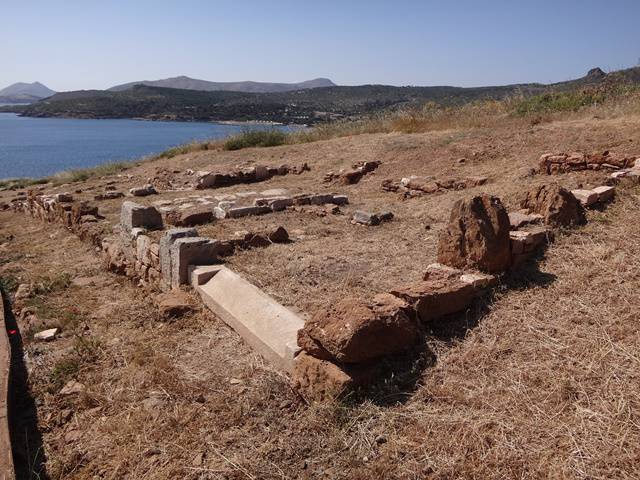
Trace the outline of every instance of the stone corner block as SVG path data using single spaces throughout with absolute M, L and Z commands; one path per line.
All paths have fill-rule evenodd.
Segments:
M 189 265 L 210 265 L 218 261 L 219 242 L 208 238 L 198 237 L 177 238 L 170 248 L 171 276 L 170 284 L 172 288 L 176 288 L 188 282 L 188 269 Z
M 121 212 L 121 225 L 128 233 L 134 228 L 161 229 L 163 226 L 162 217 L 159 211 L 154 206 L 147 207 L 130 201 L 126 201 L 122 203 Z

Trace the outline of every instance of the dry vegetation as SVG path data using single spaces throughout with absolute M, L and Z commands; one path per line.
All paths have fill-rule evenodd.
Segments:
M 24 338 L 48 474 L 53 478 L 322 479 L 524 478 L 631 479 L 640 476 L 640 229 L 637 222 L 640 186 L 621 188 L 615 202 L 603 211 L 590 211 L 588 226 L 560 236 L 545 255 L 506 280 L 493 299 L 485 299 L 466 314 L 429 333 L 423 353 L 395 360 L 402 367 L 386 386 L 333 403 L 307 406 L 291 389 L 287 378 L 275 371 L 205 308 L 172 323 L 160 319 L 149 295 L 123 279 L 104 272 L 92 249 L 57 226 L 42 224 L 9 212 L 0 212 L 0 276 L 6 291 L 14 291 L 18 283 L 31 282 L 42 286 L 28 302 L 42 317 L 63 322 L 64 337 L 43 345 Z M 520 117 L 503 110 L 505 104 L 471 105 L 464 110 L 397 114 L 377 124 L 354 124 L 339 133 L 318 134 L 318 138 L 342 138 L 262 149 L 224 151 L 221 146 L 191 149 L 130 168 L 131 178 L 91 177 L 80 186 L 90 196 L 108 180 L 117 180 L 119 190 L 143 183 L 159 168 L 200 169 L 246 165 L 308 162 L 313 170 L 300 176 L 277 177 L 251 189 L 288 188 L 294 191 L 338 190 L 352 199 L 344 215 L 320 217 L 302 212 L 232 220 L 199 229 L 206 235 L 229 238 L 234 232 L 284 224 L 296 242 L 246 252 L 231 258 L 230 265 L 283 302 L 308 313 L 346 294 L 368 294 L 418 277 L 435 256 L 435 242 L 454 200 L 481 192 L 497 193 L 512 208 L 525 188 L 550 179 L 525 173 L 545 150 L 609 150 L 640 154 L 638 104 L 635 99 L 569 112 Z M 412 174 L 441 176 L 488 175 L 491 182 L 475 189 L 406 200 L 380 189 L 380 181 Z M 324 172 L 348 166 L 356 160 L 382 160 L 380 168 L 354 186 L 321 185 Z M 356 227 L 347 221 L 353 209 L 394 211 L 395 221 L 376 228 Z M 605 173 L 577 172 L 552 179 L 570 187 L 601 184 Z M 80 395 L 61 396 L 59 389 L 71 379 L 87 387 Z M 118 201 L 103 202 L 100 209 L 115 222 Z M 79 287 L 72 280 L 93 277 L 91 284 Z

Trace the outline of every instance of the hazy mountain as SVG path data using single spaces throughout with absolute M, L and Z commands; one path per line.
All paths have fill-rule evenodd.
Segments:
M 253 93 L 262 93 L 283 92 L 315 88 L 336 86 L 331 80 L 324 78 L 319 78 L 297 83 L 273 83 L 246 81 L 236 82 L 216 82 L 194 79 L 184 76 L 170 78 L 152 81 L 145 80 L 128 83 L 111 87 L 109 91 L 121 91 L 130 89 L 136 85 L 141 85 L 189 90 L 210 91 L 231 91 Z
M 31 103 L 53 95 L 57 93 L 44 85 L 38 82 L 30 83 L 26 83 L 18 82 L 0 90 L 0 103 Z

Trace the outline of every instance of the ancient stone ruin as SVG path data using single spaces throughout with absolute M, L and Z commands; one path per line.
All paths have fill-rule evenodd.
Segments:
M 628 170 L 635 168 L 638 159 L 634 156 L 631 157 L 619 155 L 608 151 L 601 153 L 590 154 L 578 152 L 572 153 L 546 153 L 541 156 L 539 160 L 539 172 L 545 174 L 555 174 L 573 171 L 590 170 L 596 171 L 601 170 L 619 171 Z
M 218 188 L 232 185 L 253 183 L 267 180 L 277 175 L 300 174 L 311 169 L 306 163 L 296 166 L 282 165 L 278 167 L 269 167 L 262 165 L 226 172 L 198 172 L 196 179 L 195 188 L 199 189 Z
M 407 198 L 447 191 L 452 190 L 463 190 L 469 188 L 486 184 L 489 178 L 485 177 L 476 177 L 437 179 L 431 177 L 427 177 L 412 176 L 403 178 L 399 182 L 389 179 L 382 181 L 382 191 L 401 193 Z
M 290 241 L 287 231 L 282 226 L 260 232 L 245 232 L 232 239 L 201 237 L 193 226 L 233 218 L 299 208 L 346 205 L 348 197 L 328 193 L 291 195 L 283 189 L 222 196 L 197 195 L 143 205 L 130 201 L 122 202 L 119 223 L 113 226 L 100 215 L 96 206 L 86 202 L 76 202 L 71 194 L 37 195 L 33 192 L 14 204 L 14 208 L 21 209 L 42 220 L 60 223 L 98 247 L 109 270 L 132 278 L 144 287 L 169 292 L 189 284 L 199 293 L 204 303 L 274 365 L 291 374 L 294 387 L 308 400 L 331 398 L 378 380 L 383 358 L 412 350 L 433 326 L 444 324 L 453 316 L 463 312 L 495 286 L 506 272 L 518 267 L 552 241 L 557 228 L 574 227 L 586 223 L 585 208 L 613 200 L 614 189 L 609 186 L 571 192 L 552 182 L 537 187 L 524 194 L 517 211 L 508 212 L 499 198 L 487 194 L 459 200 L 453 206 L 449 220 L 438 241 L 437 263 L 430 265 L 413 280 L 367 298 L 347 297 L 316 312 L 306 321 L 224 266 L 224 259 L 239 249 L 259 248 Z M 393 214 L 356 211 L 352 218 L 355 223 L 372 226 L 393 218 Z M 168 317 L 192 307 L 172 297 L 159 299 L 158 305 Z M 409 180 L 403 188 L 418 185 Z M 252 181 L 262 177 L 255 171 Z

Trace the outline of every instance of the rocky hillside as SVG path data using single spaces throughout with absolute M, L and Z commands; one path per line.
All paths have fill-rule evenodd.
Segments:
M 137 85 L 125 90 L 109 91 L 78 91 L 61 93 L 25 108 L 23 115 L 39 117 L 121 118 L 167 119 L 191 121 L 240 121 L 255 120 L 288 123 L 311 124 L 322 121 L 345 118 L 354 118 L 382 111 L 420 105 L 429 102 L 447 106 L 489 99 L 502 99 L 516 95 L 529 96 L 547 92 L 578 91 L 584 88 L 615 84 L 640 84 L 640 67 L 607 74 L 599 69 L 593 69 L 584 77 L 574 80 L 550 85 L 530 84 L 466 88 L 446 86 L 420 87 L 403 87 L 376 85 L 320 87 L 293 91 L 262 93 L 227 91 L 206 91 Z

